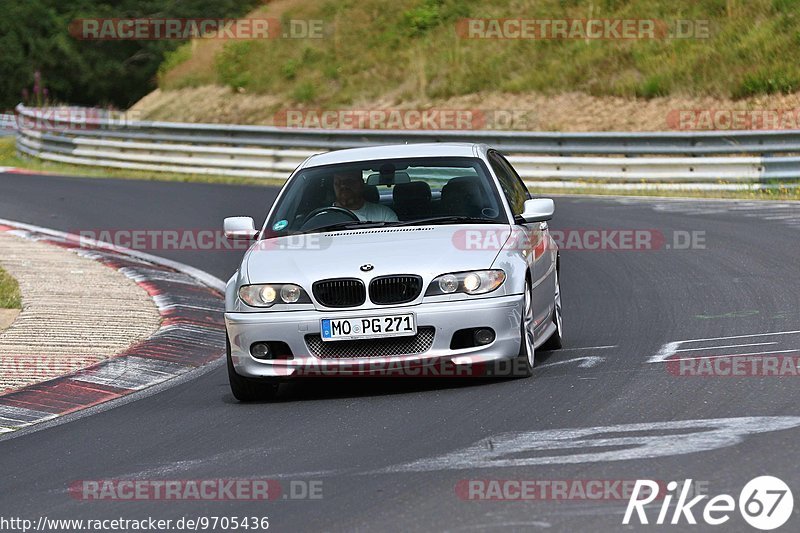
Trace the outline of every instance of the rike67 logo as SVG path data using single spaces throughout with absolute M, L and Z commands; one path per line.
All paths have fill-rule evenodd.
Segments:
M 723 494 L 712 497 L 703 506 L 699 504 L 709 496 L 702 494 L 690 499 L 692 480 L 687 478 L 680 488 L 678 482 L 672 481 L 667 484 L 667 493 L 664 497 L 656 518 L 653 524 L 660 525 L 697 524 L 696 512 L 707 525 L 718 526 L 727 523 L 736 509 L 737 503 L 732 495 Z M 749 481 L 740 492 L 738 500 L 738 509 L 745 521 L 751 526 L 760 530 L 773 530 L 785 524 L 791 516 L 794 504 L 791 490 L 781 479 L 771 476 L 760 476 Z M 635 511 L 639 524 L 646 525 L 651 523 L 652 516 L 648 517 L 645 506 L 655 501 L 659 494 L 659 485 L 656 481 L 646 480 L 637 480 L 623 519 L 623 525 L 630 525 Z M 670 518 L 670 508 L 675 495 L 678 497 Z

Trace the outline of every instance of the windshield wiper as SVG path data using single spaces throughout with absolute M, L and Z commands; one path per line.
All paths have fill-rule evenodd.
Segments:
M 385 226 L 388 222 L 362 221 L 349 221 L 345 222 L 341 222 L 300 231 L 300 234 L 322 232 L 337 230 L 343 230 L 359 228 L 376 228 Z
M 420 219 L 400 222 L 392 224 L 395 226 L 422 225 L 448 224 L 451 223 L 477 223 L 500 224 L 506 224 L 505 222 L 483 217 L 461 216 L 437 216 Z

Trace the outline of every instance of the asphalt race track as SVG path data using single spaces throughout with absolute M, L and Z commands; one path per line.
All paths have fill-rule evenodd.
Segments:
M 585 230 L 635 229 L 657 237 L 658 250 L 580 250 L 575 242 L 561 253 L 566 343 L 563 351 L 537 354 L 537 368 L 532 379 L 496 381 L 465 380 L 313 381 L 290 384 L 278 403 L 239 404 L 232 398 L 223 366 L 151 396 L 65 424 L 0 441 L 0 508 L 6 516 L 64 518 L 177 518 L 207 516 L 269 516 L 270 528 L 279 531 L 318 530 L 452 531 L 503 530 L 607 531 L 620 529 L 627 500 L 474 501 L 463 496 L 467 480 L 697 480 L 712 494 L 738 495 L 750 478 L 777 475 L 800 495 L 800 382 L 793 376 L 698 377 L 672 372 L 662 358 L 753 354 L 800 355 L 800 251 L 798 247 L 800 204 L 665 200 L 629 200 L 558 197 L 551 229 L 585 237 Z M 220 229 L 223 216 L 249 215 L 261 223 L 276 192 L 273 188 L 35 176 L 0 174 L 0 217 L 72 232 L 112 229 Z M 322 482 L 322 499 L 262 501 L 81 501 L 70 496 L 68 486 L 79 480 L 122 479 L 198 480 L 220 478 L 262 478 Z M 238 251 L 146 250 L 228 279 L 241 257 Z M 752 531 L 741 515 L 734 513 L 721 531 Z M 696 232 L 695 247 L 681 249 L 689 232 Z M 800 512 L 796 504 L 792 521 L 796 530 Z M 647 513 L 652 523 L 659 511 Z

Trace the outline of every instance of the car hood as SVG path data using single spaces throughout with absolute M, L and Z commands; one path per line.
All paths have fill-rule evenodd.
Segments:
M 316 280 L 341 277 L 353 277 L 367 280 L 377 276 L 392 274 L 417 274 L 428 280 L 443 273 L 490 268 L 511 229 L 509 225 L 457 225 L 380 228 L 283 237 L 258 241 L 248 252 L 244 260 L 249 283 L 298 283 L 307 287 Z M 361 271 L 363 265 L 373 265 L 371 270 Z

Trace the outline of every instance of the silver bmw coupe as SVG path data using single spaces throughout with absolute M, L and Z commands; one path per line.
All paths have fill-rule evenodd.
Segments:
M 482 144 L 431 143 L 349 149 L 314 155 L 297 167 L 281 190 L 259 232 L 250 217 L 231 217 L 223 222 L 227 238 L 254 240 L 226 287 L 227 362 L 232 393 L 241 401 L 267 399 L 275 394 L 281 380 L 307 376 L 419 376 L 532 375 L 535 350 L 561 348 L 562 324 L 559 251 L 546 225 L 555 212 L 552 199 L 533 198 L 514 169 L 500 153 Z

